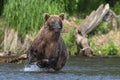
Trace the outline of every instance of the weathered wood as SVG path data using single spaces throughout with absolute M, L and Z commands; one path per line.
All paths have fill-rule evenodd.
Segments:
M 19 36 L 19 33 L 13 29 L 12 29 L 8 27 L 5 29 L 4 35 L 4 39 L 3 43 L 4 45 L 3 46 L 4 48 L 4 52 L 8 52 L 9 51 L 13 53 L 17 53 L 19 51 L 23 51 L 28 49 L 32 41 L 32 39 L 30 35 L 26 35 L 24 40 L 21 40 L 21 36 Z
M 106 4 L 105 7 L 102 3 L 102 6 L 101 4 L 97 10 L 92 12 L 90 15 L 90 16 L 87 17 L 83 22 L 84 23 L 81 23 L 79 27 L 78 28 L 78 29 L 81 33 L 83 36 L 90 33 L 91 32 L 98 26 L 103 19 L 103 18 L 107 13 L 109 10 L 109 4 Z
M 119 16 L 114 13 L 116 12 L 113 12 L 110 8 L 108 12 L 104 17 L 103 20 L 107 22 L 109 24 L 110 24 L 114 31 L 115 29 L 115 31 L 118 30 L 119 26 Z
M 109 5 L 107 3 L 104 8 L 103 6 L 103 10 L 102 8 L 100 12 L 99 11 L 97 12 L 96 13 L 97 18 L 96 18 L 91 26 L 91 27 L 88 28 L 86 32 L 86 34 L 88 34 L 93 31 L 93 30 L 97 28 L 97 27 L 101 22 L 102 21 L 104 16 L 106 15 L 109 10 Z
M 7 61 L 7 63 L 11 63 L 20 62 L 22 60 L 26 60 L 27 59 L 27 55 L 25 54 L 18 56 L 12 59 Z
M 92 57 L 93 53 L 92 55 L 93 52 L 89 44 L 89 40 L 85 37 L 81 35 L 81 33 L 77 30 L 76 29 L 74 36 L 75 34 L 76 41 L 78 46 L 79 45 L 81 49 L 79 52 L 80 57 L 81 56 L 84 55 L 90 57 Z
M 10 55 L 4 53 L 0 53 L 0 64 L 5 63 L 13 63 L 18 62 L 18 63 L 22 60 L 26 60 L 27 59 L 27 55 L 26 54 L 18 55 L 14 55 L 10 54 L 12 55 L 8 54 Z
M 7 27 L 5 30 L 4 37 L 4 50 L 5 52 L 10 51 L 14 53 L 17 51 L 15 50 L 18 50 L 21 44 L 18 38 L 20 38 L 18 36 L 18 32 L 13 29 Z

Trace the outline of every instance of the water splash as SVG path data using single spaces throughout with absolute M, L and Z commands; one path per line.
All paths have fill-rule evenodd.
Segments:
M 36 65 L 34 64 L 32 65 L 25 65 L 24 70 L 26 72 L 38 72 L 42 70 Z

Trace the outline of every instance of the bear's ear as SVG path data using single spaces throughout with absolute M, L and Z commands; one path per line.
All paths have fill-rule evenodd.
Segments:
M 47 20 L 47 19 L 51 16 L 47 13 L 45 13 L 44 16 L 45 23 Z
M 58 16 L 63 20 L 64 20 L 64 13 L 62 13 Z

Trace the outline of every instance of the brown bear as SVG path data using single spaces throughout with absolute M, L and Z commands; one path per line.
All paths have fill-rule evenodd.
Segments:
M 68 57 L 68 52 L 65 44 L 61 36 L 61 31 L 63 27 L 62 19 L 63 21 L 64 19 L 64 14 L 60 14 L 59 16 L 57 15 L 49 15 L 47 12 L 44 16 L 44 25 L 41 29 L 37 36 L 34 40 L 31 45 L 27 51 L 27 53 L 28 59 L 30 64 L 34 63 L 38 64 L 36 65 L 42 68 L 46 68 L 49 69 L 51 68 L 55 70 L 55 71 L 59 71 L 65 64 Z

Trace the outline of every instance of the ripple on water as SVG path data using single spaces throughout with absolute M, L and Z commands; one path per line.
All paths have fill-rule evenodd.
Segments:
M 72 58 L 68 60 L 66 65 L 63 68 L 61 72 L 57 73 L 53 73 L 47 72 L 44 70 L 35 65 L 31 65 L 17 64 L 0 64 L 0 80 L 120 80 L 120 58 L 104 58 L 100 59 L 96 58 L 78 58 L 74 57 L 76 58 Z

